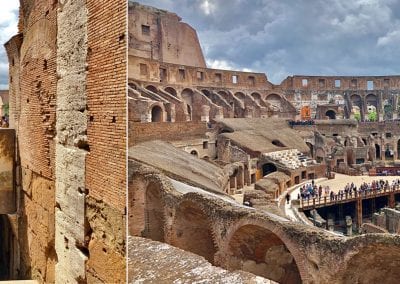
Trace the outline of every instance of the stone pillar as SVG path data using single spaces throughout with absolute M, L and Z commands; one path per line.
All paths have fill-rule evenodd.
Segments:
M 220 119 L 224 118 L 223 109 L 222 107 L 218 107 L 218 111 L 216 115 L 215 114 L 215 119 Z
M 175 104 L 169 103 L 166 106 L 167 116 L 167 120 L 165 121 L 173 122 L 175 122 L 176 116 L 176 111 Z M 166 120 L 162 120 L 164 121 Z
M 351 216 L 346 216 L 345 218 L 347 233 L 346 231 L 347 236 L 352 236 L 352 220 Z
M 357 199 L 356 206 L 356 213 L 357 223 L 357 227 L 360 228 L 362 224 L 362 199 L 360 195 Z
M 252 118 L 253 116 L 253 107 L 249 106 L 248 106 L 246 107 L 245 108 L 245 115 L 244 113 L 245 118 Z
M 210 110 L 210 106 L 206 105 L 202 105 L 201 108 L 201 121 L 209 122 L 209 116 Z

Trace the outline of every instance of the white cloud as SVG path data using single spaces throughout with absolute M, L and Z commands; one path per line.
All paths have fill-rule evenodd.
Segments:
M 9 0 L 5 1 L 2 1 L 1 5 L 0 14 L 0 42 L 3 44 L 7 41 L 14 35 L 17 33 L 18 18 L 17 17 L 19 6 L 19 1 L 17 0 Z
M 379 37 L 377 42 L 377 46 L 381 47 L 390 45 L 397 44 L 397 47 L 400 43 L 400 30 L 396 30 L 394 31 L 388 32 L 385 36 L 381 37 Z
M 212 2 L 211 0 L 205 0 L 201 3 L 200 7 L 206 15 L 210 15 L 215 10 L 215 6 Z

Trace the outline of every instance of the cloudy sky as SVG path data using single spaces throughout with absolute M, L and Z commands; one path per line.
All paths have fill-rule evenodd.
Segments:
M 316 75 L 381 75 L 400 74 L 400 1 L 396 0 L 224 0 L 137 0 L 141 3 L 175 12 L 196 29 L 209 67 L 228 69 L 248 70 L 265 72 L 273 83 L 279 83 L 288 76 L 293 74 Z M 1 45 L 17 32 L 18 0 L 2 0 L 0 12 L 0 41 Z M 0 90 L 8 87 L 8 65 L 4 47 L 0 47 Z
M 257 71 L 265 72 L 272 83 L 279 83 L 289 75 L 381 75 L 400 74 L 400 1 L 395 0 L 228 0 L 137 0 L 138 2 L 175 12 L 196 29 L 209 67 Z
M 0 77 L 0 89 L 8 89 L 8 61 L 7 57 L 6 52 L 3 46 L 11 37 L 17 33 L 17 29 L 19 1 L 17 0 L 1 0 L 0 17 Z

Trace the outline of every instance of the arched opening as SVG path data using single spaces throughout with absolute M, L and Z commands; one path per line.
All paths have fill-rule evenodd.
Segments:
M 161 107 L 157 105 L 155 107 L 154 105 L 151 111 L 151 121 L 154 122 L 162 122 L 163 120 L 163 111 Z
M 129 218 L 135 222 L 129 222 L 129 234 L 136 236 L 139 236 L 157 241 L 164 241 L 164 216 L 163 212 L 164 208 L 164 204 L 162 200 L 160 185 L 152 182 L 147 185 L 144 181 L 138 180 L 133 181 L 133 189 L 130 193 L 129 208 Z
M 368 247 L 359 249 L 359 251 L 347 261 L 345 269 L 339 273 L 341 279 L 339 279 L 338 283 L 387 283 L 394 284 L 399 282 L 400 276 L 400 270 L 393 267 L 400 267 L 400 247 L 395 245 L 389 245 L 375 244 Z
M 129 84 L 128 82 L 128 86 L 133 89 L 136 90 L 137 90 L 137 85 L 134 83 L 130 82 Z
M 280 111 L 282 107 L 282 100 L 280 96 L 276 94 L 269 94 L 266 98 L 266 100 L 270 105 L 273 111 Z
M 274 145 L 278 147 L 286 147 L 281 141 L 277 140 L 273 140 L 272 143 Z
M 367 146 L 368 144 L 366 139 L 364 138 L 362 138 L 362 140 L 364 144 L 364 146 Z
M 269 174 L 277 171 L 277 167 L 273 164 L 271 163 L 267 163 L 263 165 L 262 164 L 262 168 L 263 176 L 265 176 Z
M 176 211 L 174 223 L 172 227 L 173 229 L 171 239 L 171 244 L 182 249 L 196 254 L 202 256 L 211 263 L 214 263 L 214 256 L 216 252 L 216 249 L 214 245 L 211 227 L 211 223 L 207 216 L 195 203 L 188 201 L 184 201 L 178 208 Z
M 193 150 L 189 153 L 192 155 L 196 157 L 198 157 L 198 154 L 196 150 Z
M 392 150 L 391 144 L 386 144 L 385 149 L 385 159 L 393 159 L 394 155 L 393 148 Z
M 188 121 L 192 121 L 193 119 L 193 91 L 187 88 L 183 90 L 181 94 L 182 100 L 185 102 L 186 106 L 187 119 Z
M 168 88 L 165 88 L 165 91 L 172 95 L 172 96 L 177 97 L 177 92 L 174 88 L 170 87 L 166 87 Z
M 379 145 L 377 144 L 375 144 L 376 159 L 381 159 L 381 150 Z
M 259 104 L 261 104 L 261 96 L 260 94 L 255 92 L 256 93 L 252 93 L 251 95 L 254 100 Z
M 325 114 L 325 116 L 329 117 L 329 119 L 336 119 L 336 112 L 332 110 L 328 110 Z
M 378 107 L 378 100 L 376 95 L 372 94 L 368 94 L 366 97 L 366 101 L 367 105 L 372 106 L 376 107 L 374 108 L 377 109 Z
M 236 95 L 235 96 L 240 100 L 243 102 L 245 101 L 245 96 L 246 98 L 245 94 L 241 93 L 243 92 L 238 92 L 234 94 Z
M 153 85 L 149 85 L 145 88 L 148 90 L 156 94 L 158 93 L 158 89 L 154 86 Z
M 229 241 L 228 254 L 229 254 L 228 265 L 230 270 L 243 270 L 268 279 L 281 283 L 302 283 L 300 274 L 294 258 L 282 240 L 273 232 L 265 228 L 255 225 L 244 225 L 237 230 Z

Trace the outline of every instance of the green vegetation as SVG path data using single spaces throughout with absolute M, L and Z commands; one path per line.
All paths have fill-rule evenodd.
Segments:
M 8 116 L 9 116 L 9 104 L 7 103 L 2 106 L 2 111 L 3 115 Z
M 360 113 L 355 113 L 354 116 L 354 120 L 355 118 L 358 122 L 359 121 L 361 120 L 361 116 Z
M 377 113 L 376 111 L 372 111 L 368 113 L 368 120 L 371 121 L 377 121 Z

